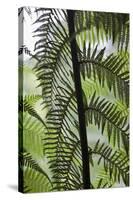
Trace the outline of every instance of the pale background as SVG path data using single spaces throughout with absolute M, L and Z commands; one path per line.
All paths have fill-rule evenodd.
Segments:
M 133 138 L 132 134 L 133 126 L 133 91 L 133 47 L 133 0 L 20 0 L 2 0 L 0 3 L 0 70 L 0 200 L 10 200 L 8 199 L 15 200 L 40 200 L 44 199 L 48 200 L 55 199 L 72 200 L 70 199 L 76 200 L 80 199 L 93 200 L 98 199 L 102 200 L 106 199 L 110 200 L 114 199 L 124 200 L 128 199 L 129 200 L 133 198 L 133 159 L 132 161 L 133 153 Z M 17 173 L 18 169 L 17 164 L 17 139 L 18 141 L 17 134 L 17 87 L 18 77 L 17 66 L 18 36 L 17 31 L 18 27 L 17 12 L 17 8 L 21 6 L 30 6 L 58 8 L 84 9 L 89 10 L 102 11 L 125 12 L 130 13 L 130 20 L 131 24 L 130 28 L 131 32 L 130 44 L 131 46 L 130 50 L 131 56 L 130 69 L 131 97 L 130 112 L 131 110 L 130 119 L 130 128 L 131 138 L 130 140 L 131 146 L 130 150 L 131 154 L 131 183 L 129 188 L 109 189 L 82 191 L 65 192 L 28 194 L 22 194 L 17 192 Z

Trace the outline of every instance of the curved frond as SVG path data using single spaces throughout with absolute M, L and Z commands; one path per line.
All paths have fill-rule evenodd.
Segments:
M 36 160 L 33 159 L 31 154 L 27 152 L 26 151 L 25 149 L 22 154 L 22 152 L 20 152 L 19 157 L 19 161 L 20 167 L 27 167 L 31 168 L 40 173 L 44 175 L 45 177 L 46 175 L 46 177 L 49 181 L 50 183 L 51 181 L 48 176 L 44 171 L 39 165 Z
M 97 79 L 99 80 L 99 84 L 103 87 L 107 85 L 110 91 L 113 91 L 114 95 L 119 97 L 122 101 L 126 102 L 127 106 L 129 103 L 129 71 L 122 71 L 126 64 L 127 64 L 128 60 L 124 60 L 118 55 L 114 55 L 112 54 L 106 57 L 105 59 L 104 56 L 105 48 L 103 49 L 98 53 L 98 45 L 97 45 L 92 52 L 91 47 L 91 46 L 90 43 L 88 48 L 87 49 L 85 44 L 83 51 L 84 52 L 79 51 L 79 61 L 81 69 L 81 73 L 84 79 L 85 79 L 86 75 L 89 79 L 92 75 L 96 81 Z
M 109 172 L 110 176 L 111 177 L 115 179 L 113 180 L 120 182 L 121 180 L 122 179 L 125 185 L 128 186 L 129 184 L 129 160 L 126 154 L 120 151 L 114 151 L 110 146 L 103 144 L 105 143 L 100 144 L 100 140 L 99 139 L 92 150 L 90 147 L 90 154 L 92 154 L 92 161 L 93 159 L 93 154 L 99 155 L 98 162 L 96 163 L 101 164 L 99 163 L 103 162 L 104 168 L 106 172 Z
M 117 142 L 117 146 L 120 148 L 121 143 L 123 144 L 126 151 L 128 154 L 129 146 L 129 135 L 128 131 L 129 127 L 128 123 L 128 119 L 127 117 L 123 117 L 121 113 L 118 109 L 117 106 L 112 103 L 111 103 L 104 98 L 97 97 L 96 99 L 95 94 L 95 92 L 90 101 L 88 108 L 85 109 L 86 115 L 86 121 L 92 124 L 92 123 L 98 126 L 98 129 L 100 129 L 102 134 L 105 133 L 108 135 L 109 143 L 112 139 L 114 147 L 115 146 Z
M 57 92 L 57 88 L 60 83 L 62 75 L 67 81 L 69 74 L 70 76 L 69 71 L 71 69 L 71 65 L 70 50 L 68 43 L 68 37 L 67 28 L 66 30 L 67 25 L 66 12 L 62 10 L 49 9 L 45 9 L 43 14 L 39 16 L 35 23 L 43 23 L 40 27 L 35 30 L 36 35 L 35 36 L 40 38 L 35 45 L 36 56 L 40 58 L 41 60 L 35 68 L 36 73 L 38 78 L 41 82 L 39 86 L 43 87 L 42 88 L 42 93 L 44 100 L 45 106 L 51 106 Z M 62 18 L 62 21 L 59 20 Z
M 49 183 L 49 179 L 47 179 L 47 176 L 45 176 L 39 172 L 29 167 L 25 167 L 27 168 L 24 171 L 24 190 L 23 192 L 25 193 L 30 192 L 34 193 L 32 192 L 48 192 L 52 190 L 52 187 L 50 181 Z
M 95 184 L 94 182 L 95 188 L 109 188 L 113 186 L 114 186 L 115 182 L 113 174 L 112 174 L 111 178 L 110 175 L 109 171 L 105 171 L 104 169 L 100 171 L 96 177 Z
M 43 149 L 43 141 L 45 129 L 44 125 L 38 120 L 30 115 L 29 116 L 28 112 L 23 112 L 25 113 L 20 112 L 19 115 L 19 130 L 20 138 L 19 136 L 20 142 L 20 150 L 24 148 L 28 152 L 32 154 L 32 156 L 33 156 L 39 159 L 43 157 L 44 156 Z
M 58 87 L 58 95 L 56 95 L 55 106 L 55 108 L 49 111 L 47 115 L 47 126 L 49 131 L 46 136 L 45 139 L 44 146 L 45 152 L 48 156 L 46 157 L 49 159 L 50 167 L 53 173 L 53 178 L 54 190 L 70 190 L 82 188 L 82 175 L 81 168 L 82 170 L 81 160 L 80 143 L 79 139 L 78 130 L 77 115 L 76 100 L 74 92 L 72 88 L 68 85 L 67 85 L 67 89 L 62 87 Z M 64 82 L 64 84 L 67 84 L 67 83 Z
M 26 95 L 23 100 L 23 96 L 19 96 L 19 111 L 26 112 L 26 110 L 29 114 L 37 119 L 46 127 L 46 125 L 42 118 L 40 116 L 37 112 L 34 107 L 35 103 L 42 97 L 39 95 Z

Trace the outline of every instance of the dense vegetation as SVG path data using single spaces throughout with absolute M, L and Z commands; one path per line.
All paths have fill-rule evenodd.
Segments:
M 33 34 L 36 39 L 34 52 L 32 55 L 26 46 L 21 46 L 19 50 L 19 55 L 24 53 L 29 54 L 32 59 L 36 61 L 34 66 L 30 66 L 23 65 L 19 66 L 20 74 L 24 79 L 19 87 L 24 92 L 19 94 L 19 163 L 20 185 L 20 191 L 25 192 L 59 191 L 92 188 L 105 188 L 123 186 L 129 186 L 129 122 L 128 118 L 129 112 L 129 14 L 82 11 L 75 11 L 55 9 L 34 8 L 37 15 L 35 23 L 37 27 Z M 32 13 L 29 8 L 25 8 L 25 11 L 31 15 Z M 24 8 L 19 9 L 19 15 L 23 13 Z

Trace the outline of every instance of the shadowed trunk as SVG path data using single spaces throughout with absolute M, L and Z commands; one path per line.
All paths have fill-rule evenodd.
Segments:
M 90 187 L 90 175 L 89 158 L 88 147 L 86 130 L 85 117 L 83 102 L 82 90 L 81 86 L 80 71 L 80 66 L 78 62 L 77 52 L 76 47 L 76 38 L 73 38 L 70 42 L 71 53 L 72 59 L 73 70 L 74 74 L 74 78 L 76 94 L 78 111 L 79 125 L 79 130 L 81 146 L 82 155 L 83 171 L 83 188 L 85 189 L 89 189 Z M 67 10 L 68 20 L 69 35 L 70 37 L 71 38 L 75 31 L 74 24 L 74 17 L 75 11 L 69 10 Z

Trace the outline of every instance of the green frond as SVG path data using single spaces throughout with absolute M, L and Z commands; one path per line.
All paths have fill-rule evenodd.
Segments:
M 118 109 L 121 113 L 122 116 L 124 117 L 128 117 L 129 115 L 129 107 L 127 107 L 127 105 L 118 100 L 116 100 L 115 103 Z
M 71 71 L 71 63 L 70 50 L 68 40 L 68 35 L 66 27 L 67 27 L 66 15 L 65 11 L 62 10 L 46 9 L 43 14 L 39 16 L 35 23 L 42 23 L 42 25 L 36 30 L 34 31 L 39 35 L 35 35 L 40 38 L 35 45 L 36 56 L 40 58 L 41 60 L 35 68 L 35 71 L 39 80 L 41 81 L 40 85 L 38 85 L 42 87 L 42 94 L 44 99 L 44 103 L 46 103 L 46 106 L 51 106 L 53 100 L 54 100 L 58 85 L 60 85 L 61 77 L 64 76 L 65 80 L 68 80 L 69 72 L 70 69 Z M 62 18 L 62 21 L 60 21 L 60 18 Z
M 44 145 L 45 153 L 46 153 L 49 160 L 50 167 L 53 173 L 53 178 L 54 190 L 69 190 L 78 189 L 82 188 L 82 171 L 80 146 L 78 130 L 77 113 L 75 93 L 74 92 L 70 85 L 66 85 L 68 86 L 66 88 L 60 87 L 58 89 L 58 95 L 56 95 L 55 106 L 55 108 L 49 111 L 47 115 L 47 126 L 49 131 L 46 136 L 44 140 Z M 64 85 L 67 84 L 64 81 Z
M 82 88 L 86 98 L 86 99 L 89 104 L 89 100 L 94 92 L 96 92 L 96 95 L 99 96 L 104 96 L 104 97 L 109 99 L 110 97 L 113 102 L 114 99 L 114 103 L 116 99 L 115 97 L 112 93 L 111 94 L 107 86 L 102 87 L 99 83 L 99 81 L 94 79 L 93 77 L 89 78 L 86 77 L 85 81 L 82 77 L 81 75 L 81 78 Z
M 30 79 L 26 77 L 24 84 L 25 89 L 32 82 L 36 83 L 31 93 L 28 89 L 25 93 L 32 94 L 37 84 L 40 90 L 36 95 L 31 95 L 19 96 L 19 155 L 19 169 L 23 179 L 22 186 L 24 192 L 32 192 L 59 191 L 81 189 L 86 188 L 84 178 L 84 167 L 83 152 L 81 148 L 82 136 L 79 136 L 79 115 L 84 113 L 78 113 L 77 104 L 78 100 L 76 96 L 72 57 L 71 52 L 71 45 L 74 37 L 76 41 L 75 47 L 79 62 L 82 87 L 82 98 L 84 106 L 88 143 L 84 145 L 89 150 L 89 159 L 85 161 L 91 164 L 90 172 L 90 177 L 91 183 L 86 187 L 93 188 L 102 188 L 111 187 L 119 184 L 129 186 L 129 131 L 128 111 L 129 103 L 129 55 L 128 51 L 129 47 L 129 14 L 83 11 L 74 11 L 75 20 L 74 18 L 75 34 L 73 30 L 72 37 L 69 37 L 69 23 L 68 11 L 59 9 L 34 8 L 37 14 L 37 18 L 34 23 L 37 27 L 33 33 L 36 38 L 35 49 L 35 55 L 32 55 L 26 46 L 22 46 L 19 50 L 19 55 L 25 53 L 37 59 L 38 62 L 34 68 L 27 68 L 27 70 L 34 71 L 34 78 Z M 98 128 L 94 138 L 90 130 L 96 127 Z M 98 132 L 102 134 L 99 140 L 97 141 Z M 25 70 L 23 65 L 21 71 Z M 24 10 L 19 9 L 20 13 Z M 91 135 L 93 139 L 93 144 L 91 139 Z M 44 111 L 41 107 L 46 108 Z M 93 178 L 93 170 L 95 174 Z
M 88 108 L 85 108 L 86 116 L 86 122 L 89 122 L 89 124 L 95 124 L 100 130 L 102 134 L 105 133 L 107 134 L 109 142 L 112 141 L 114 146 L 116 145 L 116 142 L 119 148 L 123 145 L 125 149 L 125 150 L 128 154 L 129 146 L 129 135 L 128 131 L 129 127 L 128 123 L 128 119 L 127 117 L 123 117 L 122 114 L 117 107 L 117 106 L 112 103 L 111 103 L 104 98 L 96 97 L 95 94 L 95 92 L 90 101 Z
M 20 152 L 19 157 L 19 161 L 20 167 L 27 167 L 31 168 L 47 177 L 47 178 L 49 181 L 50 183 L 50 180 L 48 176 L 39 165 L 36 160 L 33 159 L 30 153 L 26 152 L 26 150 L 23 150 L 23 154 L 22 152 Z
M 26 95 L 23 99 L 23 96 L 19 96 L 19 111 L 26 112 L 26 110 L 29 114 L 37 119 L 46 127 L 46 125 L 42 118 L 40 116 L 37 112 L 34 107 L 35 103 L 42 97 L 39 95 L 28 95 L 28 96 Z
M 125 50 L 127 51 L 129 44 L 129 16 L 128 14 L 114 13 L 98 12 L 84 11 L 76 11 L 75 19 L 75 23 L 76 31 L 78 34 L 77 39 L 82 45 L 84 40 L 88 42 L 91 41 L 95 46 L 96 42 L 100 42 L 99 43 L 102 41 L 104 45 L 104 43 L 110 41 L 108 40 L 112 40 L 112 44 L 113 44 L 117 45 L 117 49 L 120 50 Z
M 113 186 L 114 186 L 115 182 L 113 174 L 112 174 L 111 178 L 110 175 L 109 171 L 105 171 L 103 168 L 99 173 L 98 171 L 98 175 L 96 177 L 95 183 L 94 184 L 95 188 L 109 188 Z
M 100 140 L 99 139 L 92 150 L 90 147 L 90 153 L 92 156 L 92 161 L 93 159 L 93 155 L 98 155 L 98 162 L 97 160 L 98 165 L 102 163 L 106 172 L 108 172 L 110 174 L 110 178 L 113 178 L 115 182 L 116 181 L 120 182 L 122 179 L 124 183 L 127 187 L 129 184 L 129 160 L 127 156 L 124 152 L 120 151 L 114 151 L 110 146 L 103 144 L 105 143 L 100 144 Z
M 105 59 L 104 56 L 105 48 L 98 52 L 98 45 L 97 45 L 92 52 L 91 47 L 90 43 L 88 48 L 87 49 L 85 45 L 83 51 L 84 52 L 79 51 L 79 60 L 81 71 L 81 73 L 84 79 L 85 79 L 86 75 L 88 78 L 93 77 L 94 77 L 95 80 L 99 79 L 99 84 L 103 87 L 107 85 L 108 89 L 109 87 L 110 92 L 113 91 L 114 95 L 119 97 L 122 101 L 126 102 L 127 106 L 129 103 L 129 72 L 128 70 L 123 72 L 122 71 L 126 64 L 128 60 L 124 60 L 119 58 L 119 55 L 114 55 L 112 54 L 106 57 Z
M 33 106 L 42 98 L 41 95 L 31 94 L 33 95 L 25 95 L 24 97 L 24 101 L 29 102 L 27 103 L 31 105 L 32 106 Z
M 19 146 L 19 167 L 21 175 L 21 179 L 23 179 L 23 183 L 24 185 L 22 186 L 24 194 L 26 192 L 39 192 L 50 191 L 52 187 L 52 183 L 49 177 L 50 175 L 49 171 L 47 169 L 46 164 L 47 166 L 46 159 L 46 158 L 43 151 L 43 144 L 44 134 L 45 130 L 43 125 L 38 119 L 38 121 L 33 117 L 26 112 L 21 114 L 21 112 L 20 111 L 19 118 L 19 132 L 21 137 L 18 138 L 21 140 L 22 145 Z M 43 162 L 42 158 L 43 159 L 45 160 Z
M 20 149 L 25 148 L 27 152 L 31 153 L 34 157 L 39 159 L 43 157 L 44 156 L 43 151 L 43 141 L 45 129 L 44 125 L 41 122 L 35 118 L 28 114 L 28 112 L 23 112 L 25 113 L 20 112 L 19 115 L 19 133 L 20 145 Z
M 23 191 L 24 193 L 31 192 L 29 193 L 38 192 L 48 192 L 52 190 L 52 186 L 48 178 L 43 174 L 39 172 L 32 168 L 28 167 L 27 166 L 24 170 L 23 175 L 24 173 L 24 191 Z
M 32 191 L 31 187 L 30 189 L 29 186 L 26 185 L 24 180 L 23 192 L 22 190 L 23 193 L 28 193 L 32 192 Z

